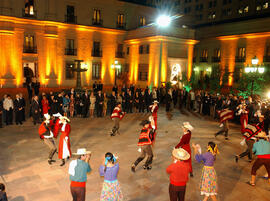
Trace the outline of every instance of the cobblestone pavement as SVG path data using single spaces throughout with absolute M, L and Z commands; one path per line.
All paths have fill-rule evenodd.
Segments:
M 218 144 L 221 153 L 217 158 L 215 166 L 218 176 L 218 181 L 219 189 L 218 200 L 227 201 L 263 201 L 270 200 L 270 185 L 264 180 L 258 177 L 264 175 L 265 169 L 261 168 L 258 172 L 257 187 L 252 187 L 244 183 L 250 179 L 251 164 L 249 164 L 246 157 L 235 164 L 233 155 L 244 150 L 239 143 L 242 139 L 239 126 L 231 124 L 230 134 L 230 141 L 225 141 L 223 136 L 219 136 L 215 139 L 213 134 L 219 129 L 218 123 L 207 117 L 185 111 L 174 110 L 172 119 L 168 121 L 163 108 L 159 110 L 158 123 L 158 130 L 157 139 L 154 148 L 154 159 L 152 171 L 146 171 L 139 165 L 135 174 L 130 171 L 130 166 L 138 156 L 137 147 L 138 136 L 141 128 L 138 123 L 148 116 L 145 114 L 129 114 L 121 121 L 120 130 L 121 134 L 111 138 L 108 134 L 113 124 L 109 117 L 104 118 L 86 119 L 75 118 L 71 120 L 71 137 L 72 151 L 75 152 L 77 148 L 84 147 L 92 151 L 91 166 L 93 170 L 88 176 L 86 201 L 95 201 L 99 200 L 103 180 L 98 173 L 98 168 L 102 161 L 104 154 L 108 151 L 115 153 L 119 156 L 120 169 L 118 177 L 125 199 L 131 201 L 169 201 L 168 193 L 169 177 L 166 173 L 166 167 L 170 164 L 171 160 L 170 156 L 172 148 L 179 142 L 179 138 L 181 134 L 181 123 L 188 120 L 195 128 L 192 134 L 192 142 L 199 143 L 205 149 L 208 141 L 212 140 Z M 60 167 L 60 161 L 51 166 L 48 165 L 47 160 L 48 149 L 40 140 L 38 136 L 38 126 L 34 126 L 29 119 L 24 125 L 18 126 L 14 125 L 0 129 L 0 182 L 4 182 L 7 188 L 7 192 L 10 201 L 72 201 L 69 189 L 68 164 L 64 167 Z M 189 180 L 186 193 L 186 201 L 198 201 L 203 199 L 199 192 L 199 184 L 202 167 L 202 164 L 196 163 L 193 159 L 193 165 L 194 177 Z

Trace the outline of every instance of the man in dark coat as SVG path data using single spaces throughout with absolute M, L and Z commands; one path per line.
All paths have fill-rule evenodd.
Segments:
M 97 113 L 97 117 L 102 117 L 103 107 L 104 100 L 104 96 L 101 92 L 101 90 L 99 90 L 97 95 L 96 98 L 96 103 Z
M 26 121 L 25 114 L 25 109 L 26 103 L 24 98 L 21 92 L 19 95 L 20 96 L 20 100 L 22 105 L 22 121 Z
M 114 85 L 112 89 L 113 93 L 114 91 L 116 95 L 118 92 L 118 86 L 116 85 Z
M 31 109 L 33 120 L 34 125 L 36 125 L 36 123 L 39 123 L 40 119 L 40 110 L 41 112 L 40 106 L 38 100 L 38 96 L 34 96 L 33 100 L 31 104 Z
M 112 93 L 110 97 L 110 113 L 111 115 L 113 111 L 116 106 L 117 101 L 116 92 L 114 91 L 112 91 Z
M 16 94 L 16 99 L 14 101 L 14 105 L 15 119 L 16 125 L 21 124 L 22 124 L 23 118 L 22 111 L 23 105 L 21 100 L 19 94 Z
M 83 118 L 87 118 L 88 113 L 90 104 L 90 98 L 88 94 L 88 93 L 87 89 L 84 94 L 82 96 L 82 112 Z
M 145 104 L 147 112 L 147 113 L 150 112 L 149 106 L 152 104 L 152 94 L 148 88 L 148 86 L 145 90 Z
M 143 90 L 140 94 L 139 92 L 139 110 L 140 114 L 141 112 L 144 113 L 145 105 L 145 95 Z
M 133 101 L 131 90 L 130 92 L 129 88 L 125 97 L 126 99 L 126 112 L 128 113 L 132 113 L 132 109 Z

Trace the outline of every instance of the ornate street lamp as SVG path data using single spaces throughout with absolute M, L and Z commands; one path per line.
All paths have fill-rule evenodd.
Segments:
M 256 74 L 256 73 L 263 74 L 265 70 L 266 69 L 262 66 L 257 66 L 259 62 L 259 60 L 255 55 L 254 59 L 253 57 L 251 61 L 252 65 L 252 66 L 245 67 L 245 73 L 252 75 L 251 90 L 251 96 L 253 96 L 254 82 Z
M 81 72 L 84 72 L 88 70 L 88 65 L 85 63 L 81 63 L 85 61 L 83 60 L 75 60 L 74 63 L 75 63 L 74 68 L 72 65 L 71 69 L 72 71 L 77 72 L 77 76 L 76 87 L 77 89 L 81 89 Z
M 116 85 L 117 77 L 117 69 L 119 71 L 121 68 L 121 66 L 117 60 L 116 61 L 115 59 L 114 64 L 111 65 L 111 68 L 114 69 L 115 73 L 115 80 L 114 85 Z

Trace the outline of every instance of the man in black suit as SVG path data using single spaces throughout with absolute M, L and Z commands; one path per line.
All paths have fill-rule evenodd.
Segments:
M 20 96 L 20 100 L 22 105 L 22 112 L 21 110 L 22 116 L 22 121 L 26 121 L 25 114 L 25 109 L 26 103 L 24 98 L 21 92 L 19 95 Z
M 23 117 L 22 112 L 23 105 L 21 100 L 19 94 L 16 94 L 16 99 L 14 101 L 14 105 L 15 119 L 16 125 L 21 124 L 22 124 Z
M 88 93 L 87 89 L 84 94 L 82 96 L 82 112 L 83 118 L 87 118 L 89 108 L 90 104 L 90 98 L 88 94 Z
M 34 96 L 33 100 L 31 104 L 31 109 L 33 120 L 34 125 L 37 125 L 35 124 L 40 122 L 40 110 L 41 112 L 40 106 L 38 100 L 38 96 Z
M 125 97 L 126 99 L 126 112 L 128 113 L 132 113 L 133 98 L 130 90 L 128 88 L 127 93 Z
M 97 95 L 96 98 L 97 117 L 102 117 L 103 105 L 104 101 L 104 97 L 102 93 L 101 94 L 101 90 L 99 90 Z
M 112 93 L 110 97 L 110 114 L 112 114 L 115 107 L 116 107 L 117 99 L 115 91 L 112 91 Z

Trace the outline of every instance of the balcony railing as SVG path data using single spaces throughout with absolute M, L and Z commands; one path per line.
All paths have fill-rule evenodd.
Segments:
M 92 18 L 92 25 L 97 26 L 102 26 L 103 24 L 103 20 L 101 19 L 97 20 L 97 19 Z
M 221 59 L 220 57 L 212 57 L 212 63 L 218 63 L 222 60 Z
M 36 54 L 37 52 L 37 48 L 35 45 L 34 47 L 24 46 L 23 49 L 23 53 L 25 53 Z
M 92 57 L 102 57 L 102 51 L 92 51 Z
M 31 18 L 36 18 L 37 16 L 37 11 L 35 10 L 33 11 L 35 12 L 31 13 L 28 11 L 25 10 L 27 9 L 22 9 L 22 17 Z
M 235 58 L 235 62 L 241 63 L 246 61 L 246 57 L 240 56 L 236 56 Z
M 65 23 L 77 24 L 77 16 L 71 15 L 65 15 Z
M 126 27 L 126 23 L 117 23 L 116 26 L 118 29 L 125 29 Z
M 116 52 L 116 56 L 115 54 L 116 58 L 124 58 L 124 52 Z
M 200 62 L 208 62 L 208 57 L 200 57 Z
M 270 62 L 270 56 L 264 56 L 263 61 L 266 62 Z
M 65 55 L 76 56 L 77 56 L 77 49 L 72 49 L 66 48 L 65 51 Z

